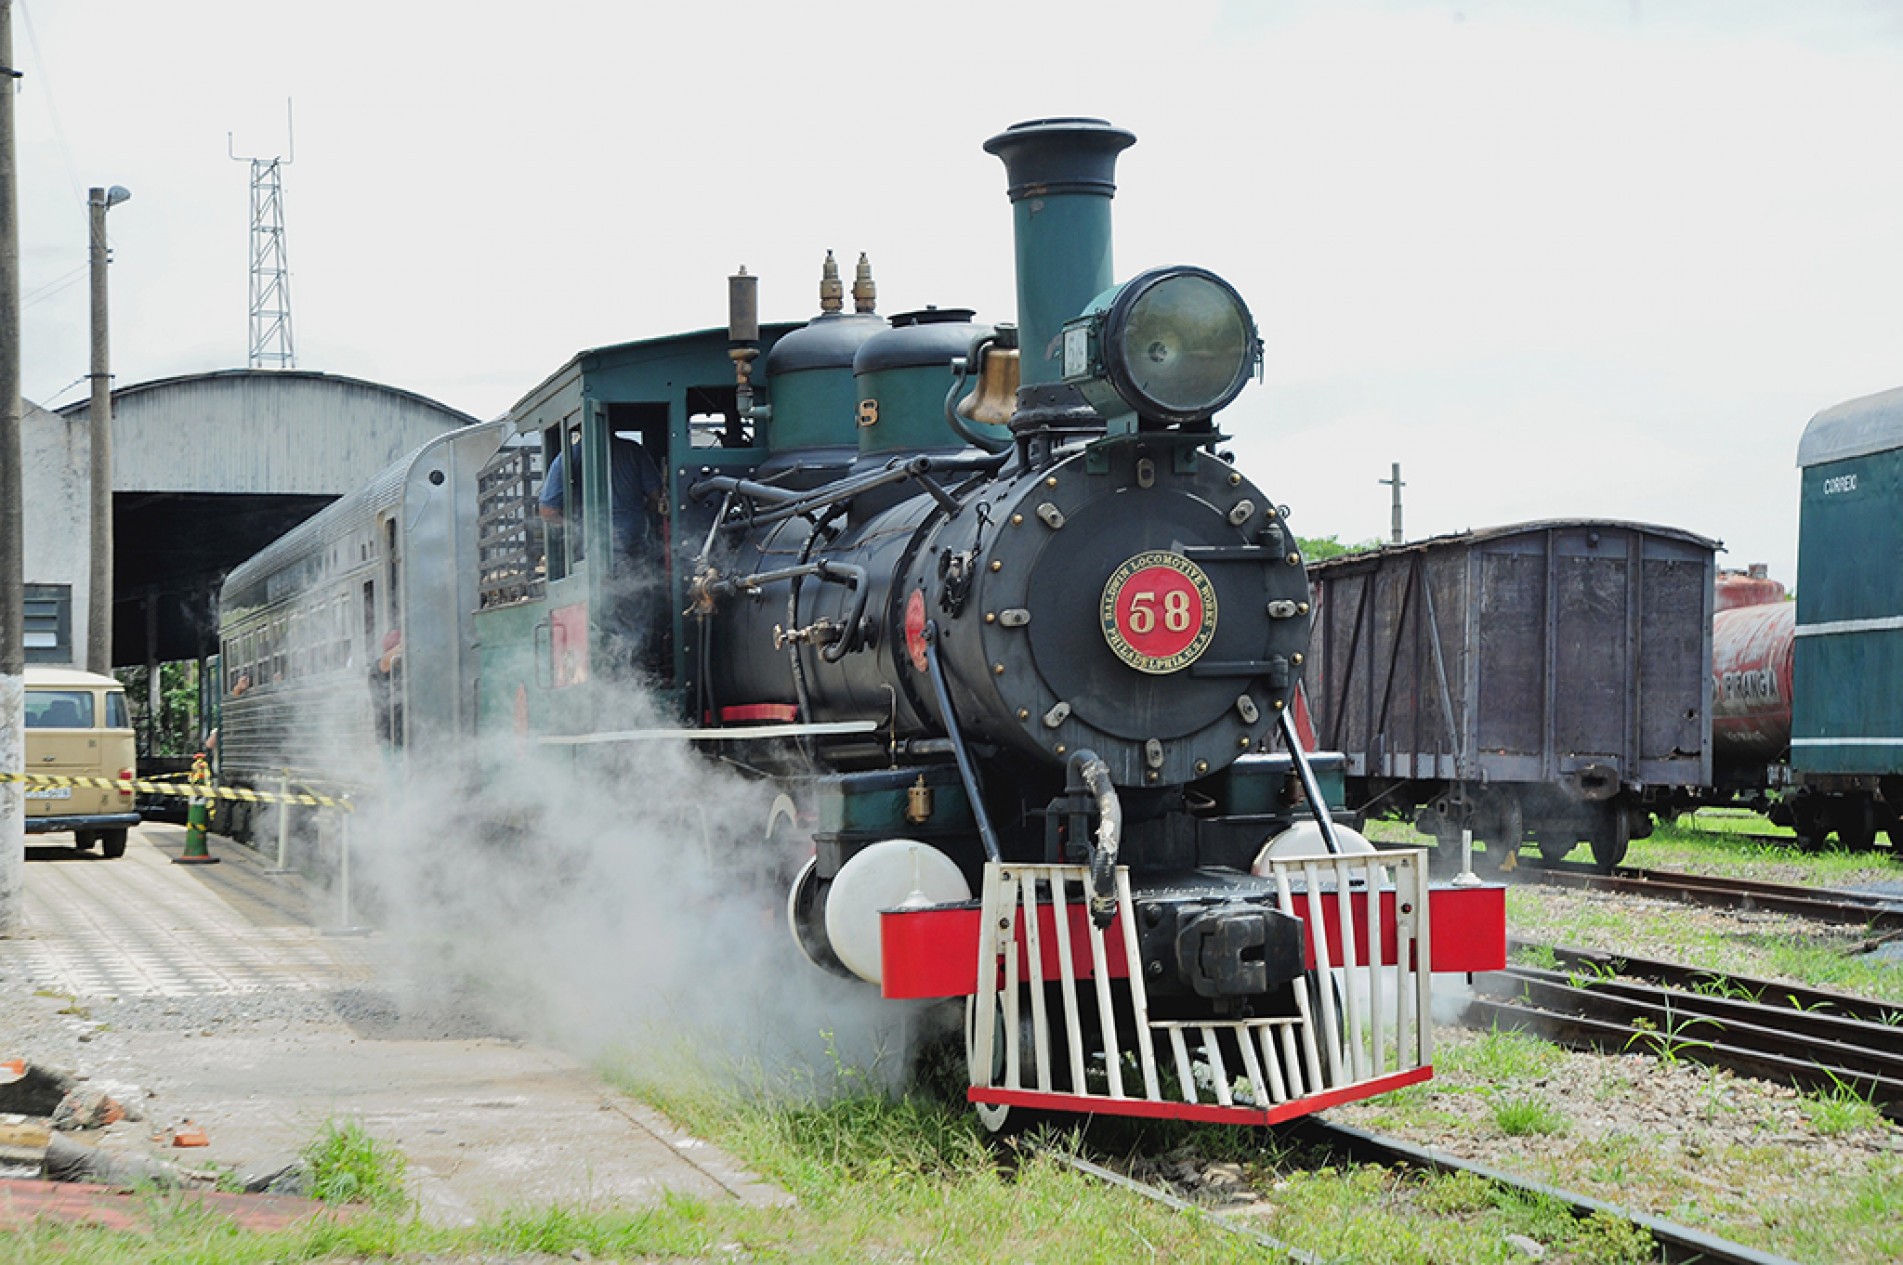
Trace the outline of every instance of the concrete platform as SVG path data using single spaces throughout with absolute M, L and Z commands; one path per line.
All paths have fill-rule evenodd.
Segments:
M 147 1119 L 76 1137 L 201 1168 L 219 1166 L 241 1171 L 291 1158 L 332 1120 L 355 1120 L 408 1156 L 411 1189 L 427 1219 L 455 1225 L 507 1206 L 640 1206 L 672 1192 L 700 1199 L 782 1204 L 788 1198 L 560 1052 L 475 1031 L 441 1033 L 365 1007 L 361 998 L 377 994 L 374 939 L 324 934 L 342 912 L 314 896 L 297 876 L 270 875 L 248 849 L 213 838 L 218 865 L 172 865 L 184 845 L 182 827 L 149 824 L 134 831 L 126 856 L 114 862 L 68 851 L 59 835 L 34 839 L 27 865 L 25 935 L 0 944 L 0 986 L 9 996 L 8 1014 L 40 1012 L 44 1027 L 3 1037 L 6 1055 L 57 1060 L 106 1087 L 143 1086 Z M 181 1151 L 153 1136 L 187 1117 L 205 1130 L 210 1146 Z

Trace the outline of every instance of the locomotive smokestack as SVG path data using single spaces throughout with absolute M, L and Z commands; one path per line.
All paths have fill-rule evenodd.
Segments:
M 1094 118 L 1058 118 L 1022 122 L 985 142 L 985 149 L 1005 162 L 1014 215 L 1018 317 L 1022 349 L 1021 410 L 1046 410 L 1060 405 L 1051 393 L 1075 394 L 1060 385 L 1062 324 L 1079 314 L 1089 302 L 1113 284 L 1110 210 L 1117 154 L 1136 142 L 1134 134 Z

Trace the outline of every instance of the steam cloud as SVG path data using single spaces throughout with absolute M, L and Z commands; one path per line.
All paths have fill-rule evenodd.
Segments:
M 776 786 L 673 739 L 559 746 L 506 736 L 488 741 L 480 788 L 468 786 L 466 767 L 416 758 L 400 790 L 376 798 L 352 822 L 352 885 L 374 926 L 382 979 L 406 1014 L 487 1020 L 506 1034 L 543 1041 L 585 1058 L 624 1051 L 646 1075 L 669 1076 L 684 1056 L 700 1071 L 797 1092 L 827 1088 L 848 1068 L 891 1085 L 902 1075 L 916 1011 L 881 1001 L 874 986 L 830 977 L 800 957 L 784 925 L 787 882 L 805 855 L 767 848 L 765 832 Z M 601 712 L 604 730 L 662 729 L 677 724 L 639 690 L 625 688 Z

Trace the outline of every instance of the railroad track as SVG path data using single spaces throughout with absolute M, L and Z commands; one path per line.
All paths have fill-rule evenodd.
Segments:
M 1790 1265 L 1789 1259 L 1726 1240 L 1703 1231 L 1577 1193 L 1525 1179 L 1430 1148 L 1385 1135 L 1308 1116 L 1276 1129 L 1281 1136 L 1363 1163 L 1446 1174 L 1465 1173 L 1479 1177 L 1498 1188 L 1565 1204 L 1578 1218 L 1603 1213 L 1628 1221 L 1650 1233 L 1660 1260 L 1670 1265 Z M 1063 1149 L 1032 1143 L 1032 1148 L 1085 1174 L 1206 1220 L 1223 1229 L 1253 1241 L 1281 1259 L 1308 1265 L 1317 1265 L 1326 1258 L 1275 1239 L 1259 1230 L 1192 1203 L 1155 1184 L 1141 1181 Z
M 1797 886 L 1726 877 L 1636 868 L 1619 868 L 1608 876 L 1587 865 L 1563 863 L 1526 864 L 1525 871 L 1554 886 L 1635 894 L 1721 908 L 1778 912 L 1834 923 L 1867 927 L 1876 932 L 1903 931 L 1903 899 L 1859 892 Z
M 1475 994 L 1464 1019 L 1470 1026 L 1524 1028 L 1565 1045 L 1619 1052 L 1637 1050 L 1729 1069 L 1738 1073 L 1814 1091 L 1849 1090 L 1867 1099 L 1889 1119 L 1903 1121 L 1903 1006 L 1627 956 L 1547 946 L 1559 969 L 1514 965 L 1475 977 Z

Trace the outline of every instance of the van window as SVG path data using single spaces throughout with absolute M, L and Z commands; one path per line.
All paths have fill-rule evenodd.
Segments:
M 110 691 L 106 697 L 106 722 L 104 727 L 110 729 L 131 729 L 125 694 L 121 691 Z
M 26 697 L 26 727 L 30 729 L 81 729 L 94 727 L 93 695 L 89 691 L 28 690 Z

